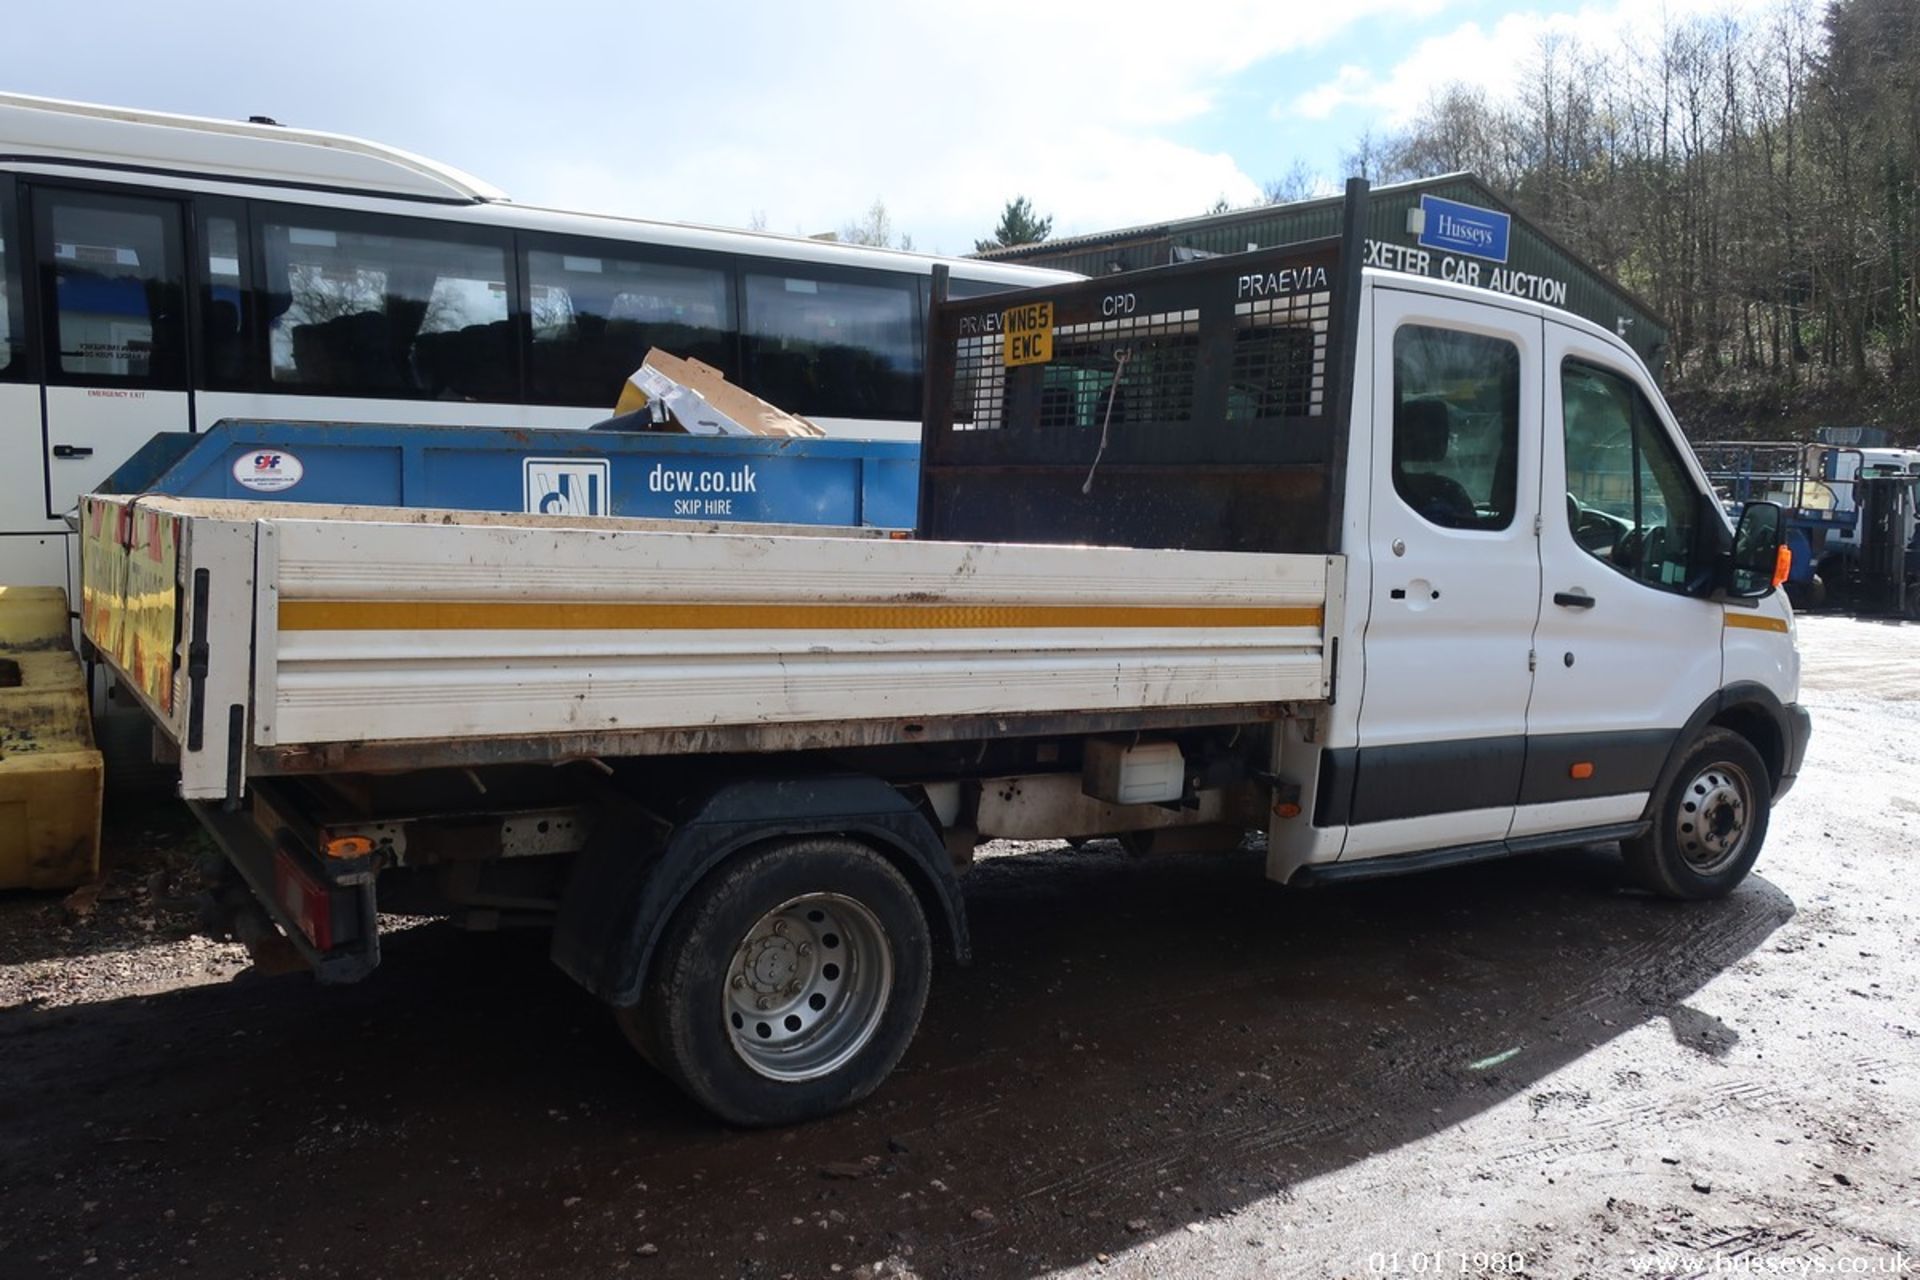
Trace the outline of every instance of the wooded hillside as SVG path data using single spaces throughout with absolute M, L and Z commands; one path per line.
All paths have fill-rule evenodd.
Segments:
M 1643 297 L 1673 326 L 1666 380 L 1706 434 L 1787 433 L 1828 422 L 1876 422 L 1920 439 L 1920 4 L 1913 0 L 1835 0 L 1826 7 L 1792 0 L 1762 20 L 1696 19 L 1602 50 L 1559 38 L 1542 43 L 1517 101 L 1498 104 L 1465 85 L 1448 89 L 1402 134 L 1361 139 L 1351 167 L 1378 182 L 1472 169 L 1538 224 Z

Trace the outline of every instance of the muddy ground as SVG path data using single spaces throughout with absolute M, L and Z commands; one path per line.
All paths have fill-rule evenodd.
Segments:
M 968 886 L 979 962 L 937 973 L 930 1009 L 901 1071 L 867 1106 L 794 1131 L 746 1134 L 717 1127 L 639 1064 L 594 1003 L 545 962 L 538 940 L 413 928 L 395 935 L 376 979 L 347 990 L 251 973 L 237 949 L 188 939 L 183 892 L 196 838 L 165 811 L 116 830 L 117 872 L 84 921 L 44 894 L 0 899 L 0 1276 L 410 1277 L 1234 1275 L 1634 1275 L 1745 1267 L 1752 1274 L 1920 1274 L 1920 628 L 1816 617 L 1801 624 L 1815 736 L 1802 781 L 1780 810 L 1756 875 L 1728 901 L 1679 907 L 1624 890 L 1616 851 L 1602 847 L 1307 895 L 1264 884 L 1257 853 L 1131 861 L 1111 847 L 1058 848 L 985 862 Z

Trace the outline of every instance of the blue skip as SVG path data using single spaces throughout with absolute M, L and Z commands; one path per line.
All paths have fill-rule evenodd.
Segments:
M 188 497 L 590 516 L 673 518 L 789 524 L 913 528 L 916 517 L 919 445 L 905 442 L 688 436 L 676 433 L 249 420 L 228 419 L 203 432 L 158 434 L 99 486 L 99 492 L 122 494 L 153 492 Z

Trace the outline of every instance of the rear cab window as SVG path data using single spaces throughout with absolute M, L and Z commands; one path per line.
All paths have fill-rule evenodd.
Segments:
M 1518 480 L 1520 349 L 1512 342 L 1501 338 L 1422 325 L 1404 325 L 1395 332 L 1392 477 L 1396 494 L 1426 522 L 1449 529 L 1495 531 L 1510 527 L 1516 509 Z

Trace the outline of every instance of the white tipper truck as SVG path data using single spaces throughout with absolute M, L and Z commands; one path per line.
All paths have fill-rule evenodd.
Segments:
M 982 840 L 1119 836 L 1135 851 L 1224 846 L 1264 829 L 1268 877 L 1301 888 L 1578 844 L 1619 841 L 1632 879 L 1670 898 L 1717 897 L 1747 875 L 1807 742 L 1776 506 L 1756 502 L 1731 529 L 1646 368 L 1614 335 L 1541 304 L 1359 266 L 1366 188 L 1352 186 L 1340 236 L 1269 251 L 932 305 L 918 529 L 886 533 L 95 495 L 83 501 L 83 632 L 179 760 L 180 788 L 227 855 L 229 924 L 282 933 L 326 981 L 355 981 L 378 965 L 378 911 L 439 912 L 466 926 L 548 928 L 554 961 L 608 1004 L 653 1066 L 721 1117 L 742 1125 L 795 1122 L 862 1098 L 898 1063 L 920 1017 L 936 952 L 969 956 L 961 874 Z

